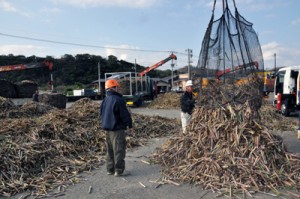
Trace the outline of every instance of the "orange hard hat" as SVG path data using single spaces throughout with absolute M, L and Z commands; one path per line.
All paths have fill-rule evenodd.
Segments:
M 120 86 L 118 82 L 114 79 L 109 79 L 111 80 L 107 80 L 105 83 L 105 89 L 107 89 L 115 87 L 119 87 Z

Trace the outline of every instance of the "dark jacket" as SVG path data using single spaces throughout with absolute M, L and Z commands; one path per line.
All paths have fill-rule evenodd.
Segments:
M 107 94 L 101 105 L 100 110 L 101 120 L 102 124 L 102 128 L 105 130 L 114 131 L 124 129 L 124 131 L 127 127 L 132 128 L 132 119 L 130 114 L 126 106 L 126 103 L 121 94 L 118 93 L 113 91 L 107 91 Z
M 193 94 L 192 93 L 184 92 L 184 93 L 181 98 L 181 111 L 185 113 L 192 114 L 192 112 L 195 106 L 195 101 L 193 97 Z

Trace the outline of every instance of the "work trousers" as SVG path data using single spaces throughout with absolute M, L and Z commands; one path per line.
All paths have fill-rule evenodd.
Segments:
M 126 147 L 125 130 L 118 130 L 116 131 L 106 131 L 106 147 L 107 145 L 106 161 L 107 171 L 109 172 L 113 172 L 122 173 L 125 169 L 125 163 Z
M 191 115 L 187 113 L 181 112 L 181 119 L 183 134 L 186 134 L 187 132 L 187 130 L 186 129 L 189 124 L 189 123 L 191 119 Z

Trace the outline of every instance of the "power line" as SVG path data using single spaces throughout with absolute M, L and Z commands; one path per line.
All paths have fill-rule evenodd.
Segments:
M 0 33 L 1 36 L 11 37 L 21 39 L 36 41 L 51 43 L 58 44 L 76 46 L 84 47 L 97 48 L 106 49 L 123 50 L 132 51 L 149 52 L 166 52 L 170 53 L 172 52 L 178 54 L 186 55 L 188 54 L 180 52 L 172 51 L 155 50 L 143 49 L 139 49 L 125 48 L 111 47 L 95 45 L 84 44 L 68 42 L 64 42 L 51 40 L 41 39 L 30 37 L 21 36 L 15 35 L 10 34 Z

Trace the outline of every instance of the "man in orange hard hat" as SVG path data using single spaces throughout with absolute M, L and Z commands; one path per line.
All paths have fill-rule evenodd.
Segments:
M 125 138 L 126 134 L 125 131 L 127 128 L 130 134 L 132 131 L 132 119 L 130 114 L 126 106 L 126 102 L 125 101 L 120 93 L 118 93 L 119 84 L 115 79 L 110 79 L 105 82 L 106 96 L 101 105 L 100 111 L 102 126 L 106 133 L 106 144 L 107 148 L 106 159 L 107 175 L 123 176 L 129 173 L 124 172 L 125 168 L 126 142 Z

